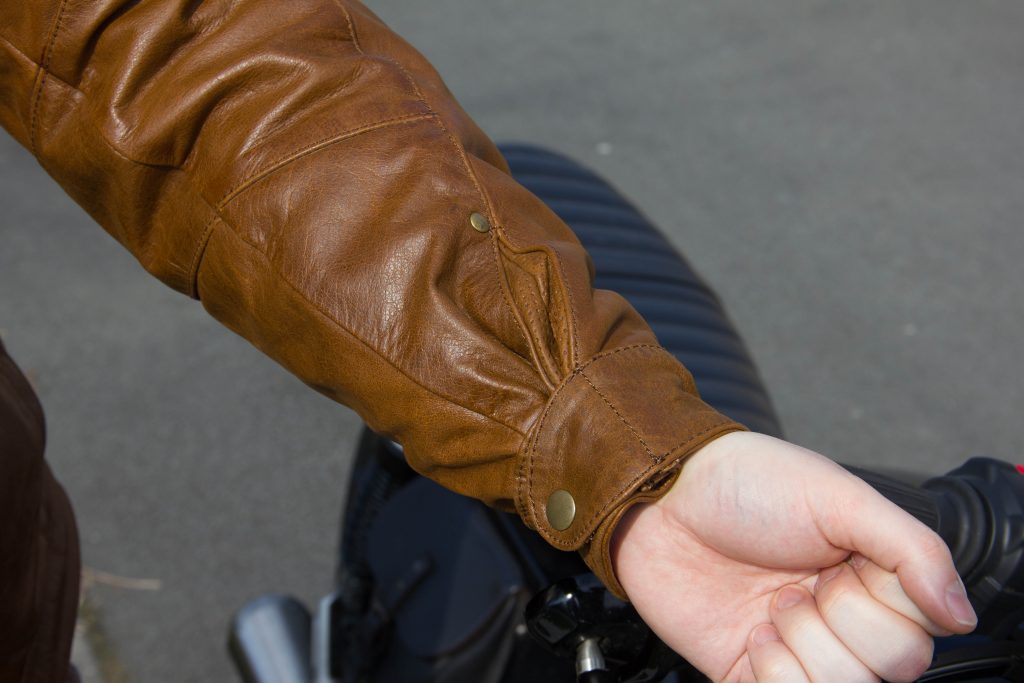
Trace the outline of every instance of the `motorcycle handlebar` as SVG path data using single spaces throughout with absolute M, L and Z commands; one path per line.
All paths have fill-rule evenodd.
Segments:
M 979 630 L 999 637 L 1009 636 L 1024 617 L 1024 478 L 1020 469 L 1008 463 L 988 458 L 972 458 L 960 467 L 945 475 L 931 479 L 917 487 L 880 474 L 852 467 L 846 468 L 864 480 L 888 499 L 907 511 L 942 537 L 950 549 L 954 563 L 963 580 L 979 618 Z
M 948 545 L 979 618 L 978 630 L 999 641 L 942 654 L 920 682 L 979 680 L 975 673 L 998 675 L 1011 669 L 1024 675 L 1024 646 L 1009 640 L 1024 618 L 1024 471 L 1004 462 L 976 457 L 950 473 L 914 486 L 884 475 L 852 467 L 847 468 L 939 534 Z M 665 646 L 650 640 L 649 632 L 629 606 L 611 598 L 592 574 L 557 583 L 535 597 L 526 610 L 527 625 L 538 640 L 557 653 L 561 647 L 572 658 L 581 639 L 596 636 L 605 657 L 625 663 L 634 675 L 625 677 L 595 664 L 580 668 L 581 680 L 596 683 L 617 680 L 652 680 L 677 666 L 679 659 Z M 231 634 L 231 649 L 244 680 L 256 683 L 312 682 L 311 651 L 311 618 L 307 610 L 291 598 L 272 596 L 253 602 L 237 615 Z M 1022 680 L 1014 675 L 1002 680 Z

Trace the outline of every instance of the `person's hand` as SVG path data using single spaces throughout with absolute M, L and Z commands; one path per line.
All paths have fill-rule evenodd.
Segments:
M 749 433 L 732 433 L 711 442 L 688 460 L 672 489 L 657 502 L 632 508 L 618 525 L 613 543 L 613 563 L 620 582 L 643 618 L 667 644 L 716 681 L 745 682 L 805 681 L 835 683 L 886 680 L 895 682 L 915 680 L 930 664 L 933 635 L 970 632 L 976 621 L 947 548 L 938 536 L 836 464 L 815 453 L 770 437 Z

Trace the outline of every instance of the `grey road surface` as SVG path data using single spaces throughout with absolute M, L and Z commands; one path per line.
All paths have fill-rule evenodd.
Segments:
M 846 461 L 939 472 L 976 453 L 1015 458 L 1024 452 L 1024 366 L 1019 358 L 1024 339 L 1024 134 L 1024 4 L 989 0 L 832 3 L 807 0 L 697 2 L 578 0 L 438 0 L 428 3 L 374 0 L 373 8 L 430 57 L 471 114 L 497 139 L 540 142 L 593 166 L 638 203 L 716 286 L 759 362 L 791 439 Z M 336 525 L 357 419 L 308 389 L 207 317 L 198 305 L 162 287 L 84 215 L 9 138 L 0 137 L 0 334 L 36 384 L 49 416 L 49 457 L 76 504 L 84 543 L 88 598 L 108 677 L 141 683 L 232 681 L 223 643 L 228 617 L 245 599 L 265 591 L 290 591 L 310 601 L 329 588 Z

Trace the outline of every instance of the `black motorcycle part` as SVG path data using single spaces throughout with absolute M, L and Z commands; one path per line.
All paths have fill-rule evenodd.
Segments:
M 1024 619 L 1024 476 L 1012 465 L 992 458 L 971 458 L 963 465 L 946 475 L 927 481 L 923 486 L 939 499 L 939 532 L 954 551 L 964 555 L 962 577 L 979 617 L 978 630 L 997 638 L 1008 637 Z
M 369 538 L 367 562 L 375 581 L 364 626 L 374 632 L 368 637 L 383 654 L 373 666 L 372 682 L 502 683 L 515 658 L 519 666 L 528 665 L 530 669 L 521 680 L 543 680 L 542 676 L 561 675 L 572 668 L 534 651 L 529 658 L 514 657 L 517 648 L 532 648 L 522 623 L 522 611 L 528 594 L 516 552 L 496 525 L 492 511 L 477 502 L 454 494 L 425 479 L 412 481 L 393 496 L 373 522 Z
M 577 554 L 556 551 L 512 517 L 463 500 L 425 484 L 406 495 L 410 471 L 385 441 L 367 432 L 360 445 L 344 519 L 338 582 L 341 606 L 338 611 L 340 660 L 363 672 L 374 671 L 371 680 L 456 680 L 444 672 L 460 637 L 481 632 L 490 615 L 499 614 L 514 590 L 529 596 L 557 579 L 587 571 Z M 532 191 L 574 229 L 595 262 L 598 287 L 616 290 L 646 317 L 662 344 L 691 370 L 707 402 L 757 431 L 778 435 L 782 432 L 767 394 L 746 349 L 713 292 L 650 222 L 604 181 L 569 159 L 526 144 L 502 146 L 515 178 Z M 504 681 L 571 680 L 572 670 L 517 632 L 518 622 L 508 626 L 518 640 L 510 651 Z M 429 559 L 430 573 L 404 596 L 400 607 L 389 610 L 385 603 L 409 577 L 410 568 Z M 656 671 L 679 659 L 657 642 L 647 657 Z M 414 673 L 413 660 L 433 662 L 431 666 Z M 467 552 L 470 537 L 487 549 Z M 396 679 L 384 670 L 403 671 Z M 396 537 L 409 539 L 405 547 Z
M 1024 679 L 1024 642 L 1000 641 L 975 644 L 942 653 L 937 656 L 931 668 L 918 679 L 917 683 L 1021 683 Z
M 513 556 L 493 530 L 486 514 L 472 500 L 455 496 L 429 480 L 421 479 L 410 484 L 394 496 L 372 526 L 368 558 L 376 583 L 375 608 L 392 616 L 397 637 L 415 654 L 426 657 L 437 657 L 457 650 L 474 637 L 493 614 L 499 613 L 509 598 L 522 590 L 522 576 Z
M 989 458 L 972 458 L 963 465 L 942 476 L 928 480 L 922 487 L 915 487 L 859 468 L 848 468 L 889 499 L 912 514 L 939 534 L 949 547 L 979 619 L 978 630 L 997 638 L 1008 638 L 1024 618 L 1024 476 L 1013 465 Z
M 578 683 L 618 683 L 619 679 L 611 672 L 606 670 L 596 670 L 581 674 L 578 678 Z
M 649 644 L 650 632 L 631 605 L 614 598 L 592 574 L 584 574 L 557 582 L 535 596 L 527 606 L 525 614 L 527 626 L 531 634 L 559 657 L 574 658 L 582 642 L 588 638 L 598 638 L 601 651 L 611 667 L 621 666 L 623 662 L 637 659 Z
M 533 597 L 527 605 L 525 613 L 527 627 L 533 637 L 557 657 L 569 660 L 576 658 L 579 646 L 587 639 L 596 639 L 609 673 L 597 675 L 615 675 L 611 680 L 625 683 L 641 683 L 660 680 L 683 664 L 682 660 L 653 634 L 631 605 L 615 598 L 591 573 L 558 581 Z

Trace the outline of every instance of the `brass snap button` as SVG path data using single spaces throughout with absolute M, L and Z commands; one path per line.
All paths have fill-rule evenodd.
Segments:
M 475 212 L 471 214 L 470 219 L 471 226 L 477 231 L 481 233 L 487 233 L 491 227 L 487 218 L 479 213 Z
M 549 497 L 546 506 L 546 514 L 548 522 L 555 530 L 562 531 L 568 528 L 572 523 L 575 517 L 576 509 L 574 498 L 567 490 L 556 490 Z

